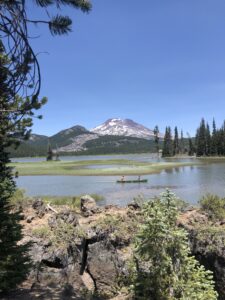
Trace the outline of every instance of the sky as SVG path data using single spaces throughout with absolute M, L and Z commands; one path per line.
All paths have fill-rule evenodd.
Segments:
M 41 68 L 42 80 L 41 96 L 48 96 L 48 102 L 42 110 L 43 120 L 34 120 L 33 132 L 39 134 L 52 135 L 63 129 L 71 127 L 78 124 L 90 129 L 102 123 L 110 118 L 129 118 L 151 129 L 158 125 L 162 133 L 167 125 L 175 126 L 193 135 L 203 116 L 210 124 L 214 117 L 219 127 L 225 118 L 225 0 L 93 0 L 93 9 L 89 14 L 85 14 L 78 10 L 63 8 L 60 13 L 70 16 L 73 20 L 73 32 L 66 36 L 58 36 L 52 37 L 45 25 L 30 28 L 30 36 L 35 37 L 30 40 L 34 50 L 38 55 Z M 46 13 L 30 3 L 27 8 L 29 17 L 33 19 L 46 19 Z M 54 8 L 48 10 L 52 16 L 56 12 Z

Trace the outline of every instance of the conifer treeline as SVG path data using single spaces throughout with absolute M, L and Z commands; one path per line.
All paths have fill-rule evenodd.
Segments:
M 165 130 L 164 140 L 163 143 L 162 156 L 167 157 L 175 156 L 176 155 L 180 154 L 184 154 L 188 152 L 187 146 L 185 143 L 185 141 L 183 136 L 183 132 L 182 130 L 179 137 L 179 135 L 177 125 L 174 130 L 174 134 L 173 134 L 170 126 L 167 126 Z M 190 153 L 189 153 L 190 155 L 192 154 Z
M 221 128 L 216 129 L 216 125 L 215 120 L 213 120 L 212 128 L 212 132 L 211 133 L 210 127 L 208 123 L 206 123 L 204 119 L 202 119 L 199 127 L 197 130 L 195 139 L 196 151 L 196 155 L 199 156 L 224 156 L 225 154 L 225 120 Z
M 225 120 L 221 128 L 217 129 L 216 124 L 214 119 L 212 125 L 212 131 L 209 125 L 204 119 L 202 119 L 198 128 L 197 129 L 195 138 L 191 138 L 188 133 L 188 138 L 184 139 L 182 130 L 179 138 L 178 128 L 176 126 L 173 133 L 172 132 L 171 127 L 166 127 L 163 144 L 162 156 L 167 157 L 178 155 L 187 154 L 191 156 L 195 155 L 198 156 L 225 156 Z

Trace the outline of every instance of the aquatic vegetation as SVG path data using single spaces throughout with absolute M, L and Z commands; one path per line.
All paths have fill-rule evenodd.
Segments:
M 141 175 L 145 174 L 158 173 L 166 169 L 171 169 L 175 167 L 180 167 L 185 166 L 196 165 L 200 162 L 165 162 L 153 163 L 136 161 L 130 160 L 125 160 L 121 159 L 119 160 L 114 160 L 74 161 L 63 161 L 41 162 L 12 163 L 11 162 L 11 166 L 15 168 L 19 175 L 70 175 L 87 176 L 110 175 Z M 113 165 L 109 168 L 105 168 L 104 165 Z M 86 168 L 89 166 L 96 166 L 96 168 Z M 115 165 L 121 165 L 121 167 L 112 167 Z M 101 168 L 99 167 L 104 166 Z

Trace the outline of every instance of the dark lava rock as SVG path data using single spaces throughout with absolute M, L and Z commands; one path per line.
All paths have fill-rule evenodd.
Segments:
M 120 259 L 115 248 L 108 244 L 104 241 L 100 241 L 93 244 L 88 244 L 87 265 L 87 271 L 91 276 L 92 280 L 93 279 L 96 290 L 99 294 L 102 294 L 110 297 L 114 295 L 116 290 L 118 289 L 118 277 L 123 274 L 123 267 L 124 267 L 123 263 Z
M 80 208 L 83 215 L 83 216 L 87 217 L 92 215 L 92 214 L 97 212 L 98 211 L 95 199 L 94 199 L 90 196 L 88 195 L 86 195 L 81 197 L 81 206 Z
M 27 223 L 31 223 L 35 218 L 35 216 L 33 215 L 29 215 L 28 217 L 27 215 L 26 221 Z
M 214 276 L 215 284 L 216 289 L 219 294 L 219 300 L 225 300 L 225 231 L 223 232 L 214 240 L 214 238 L 209 236 L 209 237 L 204 236 L 204 238 L 199 238 L 198 231 L 194 229 L 194 230 L 189 231 L 189 237 L 192 253 L 197 259 L 201 264 L 205 266 L 205 268 L 212 271 Z M 216 237 L 217 233 L 213 236 Z
M 66 223 L 70 224 L 74 226 L 78 225 L 78 218 L 76 213 L 72 211 L 68 210 L 66 210 L 56 214 L 52 215 L 48 220 L 48 226 L 49 224 L 50 228 L 53 228 L 57 226 L 58 226 L 59 222 L 64 221 Z
M 35 210 L 38 217 L 41 218 L 44 216 L 46 209 L 46 207 L 42 199 L 40 198 L 36 198 L 38 199 L 35 199 L 32 205 L 33 209 Z

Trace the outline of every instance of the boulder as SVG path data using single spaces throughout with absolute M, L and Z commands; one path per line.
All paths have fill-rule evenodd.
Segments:
M 35 199 L 32 205 L 33 209 L 35 210 L 36 214 L 39 218 L 42 218 L 44 216 L 46 209 L 46 207 L 42 199 L 40 198 L 36 198 L 38 199 Z
M 81 211 L 83 214 L 83 215 L 87 217 L 91 215 L 97 211 L 97 207 L 95 199 L 93 199 L 90 195 L 86 195 L 81 197 L 81 208 L 80 206 Z
M 35 215 L 28 215 L 26 218 L 26 222 L 29 223 L 30 223 L 35 219 Z
M 136 202 L 132 202 L 127 205 L 129 209 L 136 210 L 137 210 L 141 209 L 141 206 Z
M 68 210 L 65 210 L 57 214 L 52 215 L 48 220 L 48 224 L 50 228 L 54 228 L 54 227 L 58 226 L 59 222 L 64 221 L 66 223 L 70 224 L 74 226 L 78 225 L 78 218 L 76 213 L 72 211 Z
M 95 286 L 96 292 L 107 297 L 111 297 L 115 295 L 116 290 L 118 290 L 118 277 L 123 275 L 123 264 L 120 260 L 115 248 L 108 244 L 104 241 L 100 241 L 93 244 L 89 244 L 88 246 L 87 261 L 86 270 L 90 275 L 93 280 Z

